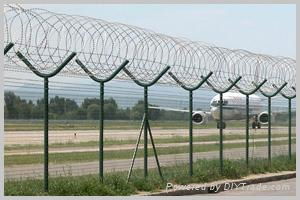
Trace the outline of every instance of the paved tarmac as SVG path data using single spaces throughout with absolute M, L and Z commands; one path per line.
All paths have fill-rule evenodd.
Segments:
M 49 130 L 49 144 L 56 143 L 66 143 L 70 142 L 75 143 L 91 141 L 99 141 L 99 130 L 75 130 L 57 131 Z M 36 144 L 43 144 L 43 131 L 5 131 L 4 137 L 5 145 Z M 104 139 L 119 140 L 126 140 L 131 139 L 136 140 L 138 134 L 138 130 L 105 130 L 104 135 Z M 188 129 L 157 129 L 153 128 L 152 132 L 154 138 L 169 138 L 175 136 L 188 136 Z M 219 134 L 219 130 L 215 128 L 211 128 L 207 129 L 193 129 L 193 136 L 200 136 L 217 135 Z M 246 130 L 243 128 L 228 128 L 223 130 L 225 135 L 235 134 L 244 135 Z M 272 127 L 272 135 L 276 134 L 280 134 L 287 133 L 287 127 Z M 267 132 L 266 126 L 261 129 L 254 130 L 250 129 L 250 134 L 266 134 Z M 295 128 L 293 127 L 291 132 L 295 133 Z

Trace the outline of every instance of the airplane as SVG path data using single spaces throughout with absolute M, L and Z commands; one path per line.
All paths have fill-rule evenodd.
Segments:
M 223 120 L 222 128 L 225 129 L 227 124 L 223 121 L 233 120 L 239 120 L 246 119 L 246 108 L 245 104 L 246 100 L 246 96 L 242 94 L 235 92 L 228 92 L 223 94 Z M 258 96 L 253 94 L 254 95 L 249 95 L 249 115 L 252 119 L 252 128 L 255 129 L 257 128 L 260 129 L 262 124 L 268 124 L 268 112 L 263 111 L 262 99 Z M 207 122 L 209 117 L 211 117 L 217 121 L 217 126 L 218 130 L 221 127 L 219 113 L 220 100 L 219 95 L 214 96 L 210 102 L 210 112 L 200 111 L 193 111 L 192 115 L 192 119 L 194 124 L 203 124 Z M 150 109 L 154 109 L 171 111 L 184 112 L 189 112 L 189 110 L 185 110 L 163 107 L 149 106 Z

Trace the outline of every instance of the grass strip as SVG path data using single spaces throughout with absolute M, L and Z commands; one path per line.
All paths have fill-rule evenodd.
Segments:
M 113 196 L 118 195 L 122 196 L 135 194 L 142 191 L 156 191 L 166 188 L 167 183 L 179 184 L 202 183 L 226 179 L 238 179 L 253 174 L 258 174 L 271 172 L 272 173 L 283 171 L 292 171 L 296 170 L 296 156 L 294 153 L 291 160 L 286 156 L 277 156 L 272 158 L 272 165 L 269 164 L 267 159 L 259 158 L 253 160 L 252 159 L 248 169 L 243 159 L 237 160 L 224 160 L 224 170 L 223 174 L 220 174 L 218 159 L 210 160 L 203 159 L 194 162 L 194 176 L 190 177 L 188 171 L 188 164 L 178 164 L 174 166 L 162 167 L 162 171 L 164 176 L 164 180 L 161 180 L 157 172 L 157 169 L 149 169 L 149 175 L 145 180 L 143 177 L 143 170 L 139 169 L 133 171 L 132 180 L 128 183 L 126 183 L 127 172 L 116 172 L 106 173 L 103 183 L 99 182 L 98 175 L 72 176 L 50 178 L 49 183 L 49 193 L 43 192 L 43 180 L 38 180 L 30 179 L 14 181 L 4 181 L 4 194 L 7 196 L 39 196 L 43 195 L 58 196 Z

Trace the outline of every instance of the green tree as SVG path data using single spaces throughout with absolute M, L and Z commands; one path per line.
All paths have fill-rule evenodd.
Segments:
M 88 106 L 87 111 L 87 119 L 96 120 L 94 119 L 99 119 L 99 105 L 95 104 L 92 104 Z
M 4 105 L 4 118 L 7 119 L 8 119 L 8 110 L 6 105 Z
M 117 117 L 116 113 L 117 115 L 118 106 L 116 102 L 113 98 L 109 98 L 109 99 L 104 100 L 104 115 L 105 119 L 116 119 Z
M 6 91 L 4 95 L 5 105 L 4 110 L 5 108 L 5 118 L 10 119 L 30 119 L 33 117 L 32 114 L 33 110 L 35 106 L 31 100 L 28 101 L 28 102 L 24 99 L 22 99 L 18 96 L 13 93 L 15 92 L 10 91 Z
M 131 117 L 131 119 L 137 120 L 142 118 L 144 114 L 144 102 L 143 100 L 139 100 L 132 108 Z M 156 109 L 148 109 L 149 119 L 153 120 L 157 120 L 160 119 L 161 115 L 160 114 L 161 111 Z M 149 106 L 157 106 L 155 105 L 149 104 Z
M 72 112 L 77 110 L 79 107 L 76 102 L 77 101 L 72 100 L 68 98 L 65 100 L 65 112 L 69 112 L 72 111 Z
M 16 119 L 18 116 L 18 110 L 17 105 L 19 100 L 20 102 L 20 98 L 15 95 L 14 92 L 8 91 L 4 93 L 4 100 L 7 111 L 7 118 L 12 119 Z
M 94 98 L 85 98 L 83 102 L 82 103 L 81 108 L 86 109 L 87 109 L 89 105 L 93 104 L 100 105 L 100 99 Z
M 144 112 L 144 101 L 142 100 L 140 100 L 132 107 L 130 115 L 131 119 L 136 120 L 138 119 L 142 119 Z
M 125 108 L 127 109 L 118 109 L 116 115 L 115 119 L 122 120 L 129 120 L 130 118 L 130 112 L 131 112 L 130 108 Z
M 58 97 L 60 96 L 55 96 L 55 97 L 50 99 L 49 109 L 52 115 L 51 116 L 55 119 L 69 119 L 75 116 L 71 116 L 73 115 L 68 112 L 75 112 L 78 108 L 78 106 L 76 102 L 75 101 L 68 98 Z
M 74 118 L 73 119 L 83 120 L 87 119 L 87 110 L 82 108 L 81 108 L 77 109 L 77 110 L 74 115 Z
M 32 111 L 32 102 L 31 104 L 26 102 L 26 100 L 24 100 L 20 99 L 16 105 L 18 112 L 18 119 L 31 119 L 32 115 L 31 117 Z
M 42 98 L 40 99 L 38 99 L 36 103 L 37 104 L 33 106 L 32 111 L 32 119 L 39 119 L 43 118 L 44 112 L 44 99 Z

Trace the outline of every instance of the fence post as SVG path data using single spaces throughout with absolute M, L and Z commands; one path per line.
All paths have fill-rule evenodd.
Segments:
M 296 98 L 296 93 L 294 94 L 295 95 L 289 96 L 285 95 L 281 90 L 280 93 L 284 98 L 286 98 L 288 101 L 288 150 L 289 158 L 291 161 L 292 153 L 292 148 L 291 150 L 292 141 L 291 136 L 292 138 L 291 129 L 292 126 L 291 121 L 292 116 L 291 113 L 291 100 L 294 98 Z M 277 86 L 273 84 L 273 87 L 277 89 L 279 88 Z M 296 92 L 296 90 L 295 87 L 292 87 L 292 89 Z
M 148 175 L 148 136 L 147 132 L 148 128 L 147 121 L 148 123 L 148 87 L 145 86 L 144 89 L 144 115 L 145 115 L 144 119 L 146 124 L 145 123 L 144 130 L 144 176 L 147 177 Z
M 219 154 L 220 158 L 220 169 L 223 174 L 223 165 L 224 167 L 223 162 L 223 128 L 226 128 L 224 127 L 223 126 L 223 93 L 219 93 L 219 108 L 220 110 L 219 114 L 220 122 L 219 131 L 220 131 L 219 135 L 220 149 L 219 151 L 220 155 Z
M 48 97 L 49 99 L 48 90 L 49 92 L 48 78 L 46 77 L 44 77 L 44 181 L 44 187 L 47 192 L 48 190 L 48 178 L 49 176 L 48 171 L 49 173 L 48 165 L 49 159 L 48 152 L 49 154 L 48 141 L 48 125 L 49 123 L 48 118 L 49 112 Z
M 249 166 L 249 125 L 250 121 L 249 116 L 249 96 L 250 95 L 246 94 L 246 164 L 248 168 Z
M 103 135 L 104 129 L 104 82 L 100 82 L 100 102 L 99 119 L 99 175 L 101 180 L 103 180 L 104 172 L 103 173 L 104 169 L 103 165 L 104 159 L 104 151 L 103 147 L 104 139 Z
M 104 152 L 103 148 L 104 140 L 104 83 L 105 83 L 113 79 L 129 62 L 128 60 L 125 60 L 109 77 L 105 79 L 100 79 L 98 78 L 90 71 L 88 69 L 79 59 L 74 60 L 85 72 L 91 79 L 98 83 L 99 83 L 100 89 L 100 96 L 99 115 L 99 178 L 102 182 L 103 181 L 104 175 L 104 164 L 103 166 L 104 160 Z
M 292 141 L 291 140 L 291 100 L 289 97 L 288 102 L 288 118 L 289 116 L 288 125 L 288 132 L 289 144 L 288 148 L 289 152 L 289 158 L 291 161 L 291 156 L 292 158 L 291 153 L 292 155 L 291 145 Z
M 258 91 L 267 81 L 266 79 L 259 84 L 251 91 L 247 92 L 242 90 L 238 85 L 235 85 L 239 92 L 245 95 L 246 95 L 246 162 L 248 168 L 249 166 L 249 120 L 250 122 L 249 115 L 249 95 L 251 95 Z M 227 79 L 232 83 L 234 82 L 230 79 Z
M 263 91 L 261 90 L 263 89 L 259 89 L 260 93 L 264 95 L 264 96 L 268 98 L 268 161 L 270 166 L 271 164 L 271 156 L 272 158 L 271 151 L 271 98 L 277 95 L 287 84 L 288 83 L 284 83 L 282 86 L 277 89 L 277 91 L 276 91 L 272 94 L 268 94 Z M 253 82 L 253 85 L 257 87 L 257 84 Z M 274 84 L 273 85 L 274 87 Z
M 231 87 L 233 87 L 240 81 L 242 77 L 240 75 L 236 80 L 231 83 L 227 88 L 221 91 L 221 90 L 216 89 L 213 85 L 213 84 L 208 81 L 207 80 L 208 87 L 209 85 L 212 89 L 214 91 L 219 94 L 219 107 L 220 111 L 219 116 L 219 128 L 220 142 L 219 140 L 220 146 L 219 154 L 220 164 L 220 171 L 222 175 L 223 173 L 223 129 L 226 127 L 223 127 L 224 123 L 223 122 L 223 94 L 227 92 L 233 88 Z M 203 76 L 200 77 L 204 78 Z
M 65 59 L 63 63 L 56 68 L 52 73 L 46 74 L 40 72 L 24 57 L 22 53 L 18 52 L 17 51 L 17 56 L 26 64 L 33 73 L 40 77 L 44 79 L 44 192 L 48 192 L 49 187 L 48 186 L 49 169 L 48 164 L 49 166 L 49 160 L 48 156 L 49 152 L 48 145 L 48 124 L 49 126 L 48 117 L 48 100 L 49 94 L 48 96 L 49 84 L 49 78 L 54 76 L 60 72 L 76 55 L 76 53 L 72 53 Z
M 202 78 L 202 79 L 196 86 L 192 87 L 185 86 L 172 72 L 167 73 L 176 81 L 178 85 L 180 85 L 183 89 L 188 91 L 189 93 L 189 175 L 192 176 L 193 174 L 193 123 L 192 119 L 193 107 L 193 91 L 196 90 L 202 86 L 209 78 L 213 73 L 214 72 L 210 72 L 207 76 Z
M 189 92 L 189 175 L 192 176 L 193 174 L 193 124 L 192 120 L 193 106 L 193 92 L 191 89 Z
M 271 163 L 271 97 L 268 97 L 268 117 L 269 115 L 268 120 L 268 159 L 270 165 Z
M 156 83 L 170 68 L 169 66 L 165 67 L 156 78 L 149 83 L 143 83 L 138 80 L 134 77 L 132 73 L 125 68 L 123 70 L 136 84 L 144 88 L 144 128 L 144 177 L 145 179 L 148 175 L 148 146 L 147 148 L 148 131 L 149 129 L 149 132 L 153 148 L 156 161 L 160 176 L 163 178 L 161 172 L 161 170 L 158 158 L 155 147 L 154 142 L 150 128 L 148 108 L 148 88 Z M 132 168 L 132 166 L 129 171 L 129 174 L 131 174 Z M 128 174 L 128 180 L 126 181 L 129 181 L 130 176 Z M 135 156 L 133 159 L 132 163 L 134 163 Z

